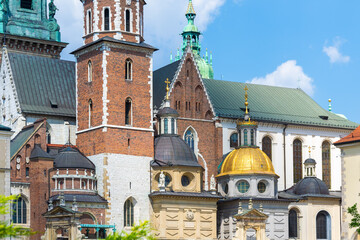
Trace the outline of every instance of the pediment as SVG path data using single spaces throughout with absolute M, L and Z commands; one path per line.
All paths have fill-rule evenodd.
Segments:
M 246 211 L 242 213 L 238 214 L 234 216 L 237 219 L 245 219 L 243 218 L 252 219 L 262 219 L 266 220 L 268 217 L 269 216 L 265 214 L 256 209 L 252 209 L 247 211 Z

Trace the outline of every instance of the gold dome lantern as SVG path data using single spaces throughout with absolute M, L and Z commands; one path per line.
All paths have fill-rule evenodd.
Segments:
M 273 175 L 277 176 L 274 170 L 273 164 L 270 159 L 263 151 L 256 147 L 242 147 L 232 151 L 225 159 L 221 167 L 220 173 L 217 177 L 228 175 L 249 175 L 256 174 Z

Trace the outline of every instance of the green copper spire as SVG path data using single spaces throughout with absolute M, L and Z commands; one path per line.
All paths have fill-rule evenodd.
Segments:
M 182 33 L 183 40 L 182 47 L 182 54 L 177 54 L 174 60 L 179 60 L 185 52 L 188 45 L 189 45 L 194 55 L 199 71 L 203 78 L 208 78 L 212 79 L 214 74 L 213 75 L 212 60 L 212 54 L 210 57 L 210 62 L 209 59 L 208 53 L 206 50 L 206 57 L 202 58 L 201 55 L 201 51 L 200 36 L 201 34 L 194 22 L 196 15 L 193 5 L 192 0 L 189 0 L 189 2 L 185 16 L 186 16 L 188 23 L 185 27 Z

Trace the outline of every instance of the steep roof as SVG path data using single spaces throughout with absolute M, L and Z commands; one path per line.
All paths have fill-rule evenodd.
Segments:
M 49 58 L 47 57 L 33 56 L 24 54 L 9 52 L 9 59 L 18 96 L 22 112 L 27 113 L 75 117 L 76 111 L 76 97 L 75 93 L 76 88 L 75 81 L 75 62 Z
M 77 168 L 88 169 L 95 170 L 95 165 L 85 156 L 77 149 L 76 149 L 69 146 L 65 148 L 61 150 L 60 150 L 54 161 L 54 168 L 66 168 L 64 169 Z
M 35 131 L 36 130 L 34 126 L 35 125 L 30 125 L 30 126 L 25 128 L 17 134 L 15 138 L 12 141 L 11 139 L 10 149 L 10 153 L 11 159 L 21 147 L 25 144 Z
M 334 143 L 334 145 L 340 145 L 348 143 L 359 142 L 360 142 L 360 126 L 358 127 L 351 133 L 345 137 Z
M 165 86 L 164 82 L 168 77 L 169 81 L 173 81 L 173 79 L 180 64 L 181 60 L 178 60 L 161 68 L 154 71 L 153 74 L 153 106 L 159 109 L 165 96 L 166 92 Z

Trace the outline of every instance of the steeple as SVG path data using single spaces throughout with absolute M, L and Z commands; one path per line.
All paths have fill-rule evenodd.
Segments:
M 185 52 L 185 50 L 188 44 L 188 40 L 190 40 L 190 44 L 192 49 L 194 53 L 200 55 L 201 47 L 199 41 L 200 34 L 201 34 L 194 22 L 196 15 L 192 2 L 192 0 L 189 0 L 189 2 L 187 10 L 185 15 L 188 21 L 188 23 L 185 27 L 182 34 L 183 38 L 183 40 L 182 51 Z
M 257 148 L 256 144 L 256 140 L 257 122 L 253 121 L 251 121 L 248 106 L 249 105 L 248 100 L 248 90 L 249 90 L 247 86 L 246 85 L 244 89 L 245 91 L 245 113 L 244 118 L 241 122 L 241 120 L 238 121 L 237 126 L 239 133 L 240 138 L 240 142 L 239 146 L 242 147 L 253 147 Z

